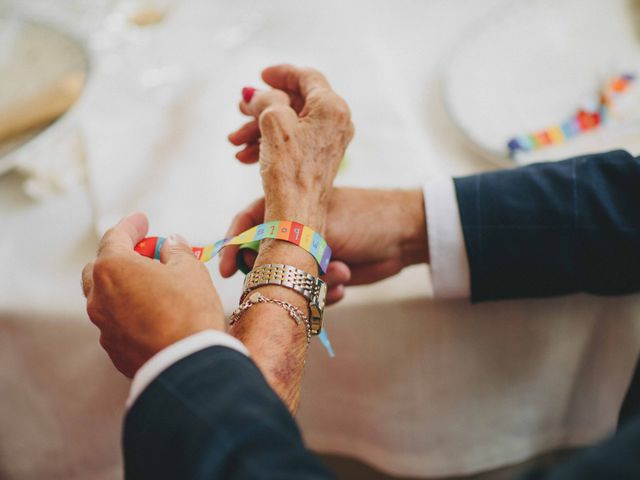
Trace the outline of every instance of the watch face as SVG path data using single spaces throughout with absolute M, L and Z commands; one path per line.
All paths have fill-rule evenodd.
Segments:
M 320 292 L 319 290 L 318 301 L 319 307 L 322 311 L 323 310 L 325 305 L 325 301 L 327 290 L 327 286 L 325 282 L 322 282 L 320 286 Z

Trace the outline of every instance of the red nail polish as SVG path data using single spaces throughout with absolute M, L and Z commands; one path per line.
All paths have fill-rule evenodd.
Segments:
M 245 102 L 248 103 L 250 102 L 256 90 L 255 88 L 249 87 L 244 87 L 242 90 L 242 95 Z

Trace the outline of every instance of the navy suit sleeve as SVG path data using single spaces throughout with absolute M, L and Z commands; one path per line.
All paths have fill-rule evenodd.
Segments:
M 579 157 L 560 162 L 537 164 L 517 169 L 494 172 L 455 179 L 456 193 L 470 268 L 472 301 L 549 296 L 581 292 L 603 295 L 626 294 L 640 290 L 640 161 L 622 150 Z
M 615 436 L 596 446 L 587 449 L 573 456 L 567 461 L 557 466 L 547 469 L 532 470 L 518 479 L 521 480 L 636 480 L 640 478 L 640 419 L 636 419 L 617 432 Z
M 204 479 L 208 480 L 269 479 L 324 480 L 334 477 L 304 445 L 296 424 L 285 405 L 270 388 L 253 362 L 244 355 L 226 347 L 211 347 L 193 354 L 171 366 L 148 386 L 134 404 L 125 418 L 123 442 L 126 479 Z

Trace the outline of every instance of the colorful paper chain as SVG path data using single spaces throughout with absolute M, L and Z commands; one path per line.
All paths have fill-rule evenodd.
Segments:
M 253 243 L 266 239 L 276 239 L 286 241 L 299 246 L 310 253 L 318 263 L 322 274 L 326 273 L 331 256 L 331 249 L 321 235 L 305 225 L 295 222 L 282 220 L 273 221 L 258 225 L 234 237 L 226 238 L 204 247 L 191 247 L 197 259 L 206 262 L 218 254 L 225 246 L 233 245 L 249 246 Z M 156 259 L 160 259 L 160 251 L 166 237 L 148 237 L 136 244 L 135 251 L 144 256 Z
M 536 133 L 521 135 L 509 140 L 508 145 L 509 155 L 512 159 L 518 151 L 533 151 L 548 146 L 562 143 L 587 131 L 594 129 L 607 122 L 614 101 L 620 94 L 624 93 L 635 78 L 634 74 L 625 74 L 612 78 L 600 93 L 598 103 L 592 108 L 582 108 L 572 117 L 560 125 L 556 125 Z

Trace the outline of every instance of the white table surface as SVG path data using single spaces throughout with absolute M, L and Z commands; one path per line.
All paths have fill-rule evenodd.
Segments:
M 354 455 L 390 471 L 407 475 L 438 476 L 475 471 L 521 460 L 532 454 L 558 446 L 588 443 L 611 431 L 640 344 L 639 297 L 601 299 L 585 296 L 470 306 L 467 301 L 438 302 L 431 300 L 427 268 L 416 267 L 389 281 L 350 290 L 346 301 L 327 312 L 327 323 L 338 358 L 329 360 L 317 344 L 311 349 L 299 418 L 309 444 L 319 450 Z M 96 224 L 105 210 L 96 205 L 95 186 L 80 185 L 40 203 L 22 193 L 22 176 L 14 173 L 0 177 L 0 443 L 0 475 L 4 478 L 121 478 L 119 444 L 121 420 L 128 383 L 110 365 L 85 314 L 80 285 L 80 269 L 93 255 L 97 245 Z M 400 77 L 404 89 L 359 94 L 348 81 L 349 58 L 332 65 L 328 54 L 322 65 L 339 91 L 352 101 L 356 126 L 371 124 L 359 108 L 377 94 L 385 95 L 386 105 L 397 106 L 398 120 L 409 124 L 418 138 L 410 155 L 390 137 L 377 146 L 365 132 L 359 133 L 349 154 L 353 165 L 338 183 L 388 187 L 418 185 L 436 175 L 458 175 L 491 168 L 460 142 L 444 112 L 438 88 L 438 64 L 462 31 L 499 1 L 404 1 L 355 3 L 341 10 L 341 2 L 325 2 L 322 15 L 358 35 L 357 25 L 340 23 L 340 18 L 359 19 L 371 38 L 379 38 L 370 51 L 398 63 L 386 65 L 393 86 Z M 318 47 L 331 32 L 314 32 L 312 4 L 277 2 L 262 10 L 266 29 L 291 29 L 290 35 L 318 35 Z M 212 264 L 212 272 L 228 311 L 236 300 L 240 278 L 221 283 Z M 237 206 L 229 203 L 218 223 L 227 223 Z M 375 156 L 376 148 L 399 151 L 394 158 Z M 372 157 L 366 177 L 359 168 Z M 278 43 L 266 46 L 277 53 Z M 239 92 L 245 79 L 237 78 Z

